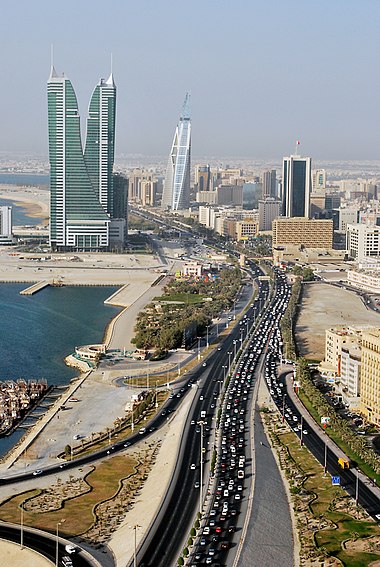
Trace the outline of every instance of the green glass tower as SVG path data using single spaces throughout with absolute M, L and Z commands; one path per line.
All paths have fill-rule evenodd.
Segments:
M 107 134 L 107 140 L 112 139 L 112 150 L 103 148 L 106 144 L 100 134 L 96 137 L 96 132 L 100 133 L 104 131 L 103 114 L 99 111 L 97 120 L 91 118 L 91 111 L 95 117 L 96 98 L 103 99 L 97 85 L 91 101 L 89 120 L 93 125 L 88 128 L 86 150 L 88 145 L 87 157 L 83 152 L 80 129 L 80 118 L 76 96 L 71 83 L 65 76 L 58 76 L 53 66 L 48 82 L 48 122 L 50 173 L 50 199 L 51 203 L 50 226 L 50 244 L 54 250 L 105 250 L 109 244 L 109 208 L 108 195 L 112 195 L 112 175 L 107 177 L 104 172 L 112 171 L 113 165 L 116 90 L 112 79 L 114 100 L 110 106 L 112 110 L 112 136 Z M 107 164 L 94 150 L 94 146 L 101 147 L 101 156 L 107 155 L 108 160 Z M 104 120 L 108 124 L 108 115 Z

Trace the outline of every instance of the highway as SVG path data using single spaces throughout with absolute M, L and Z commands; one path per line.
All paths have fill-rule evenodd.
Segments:
M 146 537 L 141 546 L 138 553 L 138 562 L 141 567 L 168 567 L 175 562 L 186 542 L 187 536 L 195 517 L 199 502 L 199 489 L 194 486 L 200 479 L 199 462 L 200 464 L 201 431 L 196 422 L 200 420 L 201 412 L 205 411 L 207 424 L 204 428 L 204 434 L 203 445 L 207 448 L 212 436 L 211 424 L 216 410 L 216 403 L 219 393 L 219 381 L 223 379 L 224 371 L 223 366 L 228 366 L 232 353 L 235 349 L 234 341 L 240 341 L 241 326 L 237 324 L 222 344 L 222 351 L 217 350 L 207 361 L 207 371 L 199 384 L 200 391 L 191 408 L 183 435 L 182 448 L 173 480 L 171 489 L 164 502 L 164 506 L 150 532 Z M 269 292 L 269 286 L 267 282 L 260 282 L 260 293 L 256 301 L 255 307 L 262 306 Z M 203 476 L 210 467 L 210 450 L 205 453 Z M 249 324 L 253 325 L 254 310 L 251 306 L 246 315 L 250 318 Z M 193 463 L 197 468 L 190 468 Z

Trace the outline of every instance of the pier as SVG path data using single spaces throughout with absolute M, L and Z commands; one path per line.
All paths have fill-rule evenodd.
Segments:
M 20 291 L 21 296 L 22 295 L 32 295 L 43 289 L 51 284 L 51 282 L 47 280 L 42 280 L 42 281 L 35 283 L 24 290 Z

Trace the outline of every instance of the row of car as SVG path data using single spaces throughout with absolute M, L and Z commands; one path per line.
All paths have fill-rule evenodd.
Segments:
M 225 394 L 220 418 L 218 434 L 219 442 L 210 507 L 195 551 L 191 558 L 191 565 L 211 565 L 215 567 L 224 564 L 228 551 L 233 543 L 233 539 L 237 526 L 242 501 L 246 487 L 244 483 L 247 457 L 246 451 L 247 435 L 249 428 L 249 418 L 247 414 L 250 393 L 254 380 L 254 371 L 260 352 L 243 355 L 234 374 L 231 378 Z M 242 320 L 248 327 L 252 327 L 259 311 L 263 306 L 269 295 L 269 286 L 267 281 L 258 281 L 259 291 L 249 311 Z M 262 275 L 262 271 L 258 269 L 257 275 Z M 256 341 L 252 339 L 251 346 L 255 345 Z

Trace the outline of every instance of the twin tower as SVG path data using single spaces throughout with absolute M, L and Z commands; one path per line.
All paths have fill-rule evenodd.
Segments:
M 107 80 L 101 79 L 94 89 L 89 106 L 85 147 L 83 152 L 81 136 L 80 118 L 76 94 L 69 79 L 63 75 L 59 76 L 52 65 L 48 86 L 48 122 L 51 202 L 50 221 L 50 245 L 55 250 L 105 250 L 109 245 L 109 225 L 112 217 L 113 205 L 113 177 L 116 101 L 116 88 L 112 74 Z

